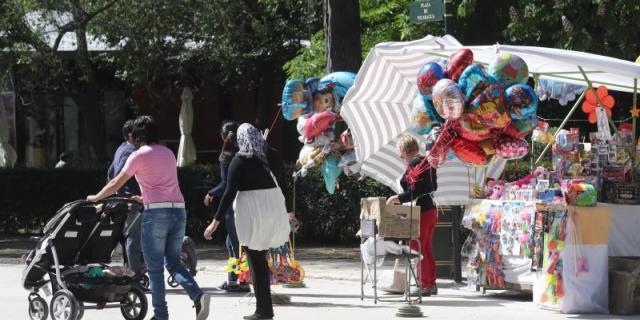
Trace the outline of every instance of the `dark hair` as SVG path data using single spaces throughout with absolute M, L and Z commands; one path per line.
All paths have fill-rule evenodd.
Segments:
M 157 143 L 159 142 L 158 135 L 158 131 L 153 118 L 151 116 L 146 115 L 140 116 L 134 121 L 134 126 L 132 134 L 134 140 L 136 145 L 139 145 L 143 143 L 148 145 Z
M 229 164 L 231 160 L 237 151 L 236 132 L 239 126 L 237 122 L 231 121 L 225 121 L 221 126 L 221 133 L 224 140 L 221 152 L 218 161 L 223 165 Z
M 133 119 L 129 119 L 123 124 L 122 131 L 123 136 L 125 140 L 128 140 L 129 136 L 129 134 L 132 134 L 134 129 L 134 121 Z
M 236 133 L 237 130 L 239 126 L 237 122 L 229 120 L 225 120 L 222 124 L 220 130 L 221 133 L 225 141 L 230 133 Z

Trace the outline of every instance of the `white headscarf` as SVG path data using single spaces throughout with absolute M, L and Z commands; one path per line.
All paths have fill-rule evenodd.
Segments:
M 251 157 L 255 156 L 267 164 L 266 151 L 266 142 L 263 137 L 260 131 L 249 123 L 244 123 L 237 129 L 237 141 L 239 150 L 237 154 L 241 156 L 247 157 Z

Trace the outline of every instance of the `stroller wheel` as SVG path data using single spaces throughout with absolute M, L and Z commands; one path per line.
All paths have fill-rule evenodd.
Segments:
M 51 316 L 52 320 L 75 320 L 77 316 L 78 309 L 78 305 L 75 297 L 70 291 L 66 290 L 59 290 L 54 294 L 50 304 Z
M 37 296 L 34 298 L 29 300 L 29 318 L 32 320 L 46 320 L 48 316 L 48 307 L 46 302 L 41 296 Z
M 81 320 L 83 318 L 84 312 L 84 303 L 82 301 L 78 301 L 78 311 L 77 313 L 76 320 Z
M 142 320 L 146 315 L 148 308 L 148 304 L 147 299 L 144 293 L 141 289 L 133 287 L 127 294 L 126 298 L 121 301 L 121 312 L 124 318 L 128 320 Z
M 167 280 L 167 284 L 171 287 L 173 288 L 177 288 L 179 285 L 172 276 L 168 276 Z

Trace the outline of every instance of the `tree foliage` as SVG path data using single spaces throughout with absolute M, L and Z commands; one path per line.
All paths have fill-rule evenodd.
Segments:
M 538 45 L 582 51 L 606 55 L 628 60 L 634 60 L 640 52 L 640 2 L 636 0 L 533 0 L 519 0 L 509 9 L 510 21 L 504 34 L 509 42 L 521 44 Z

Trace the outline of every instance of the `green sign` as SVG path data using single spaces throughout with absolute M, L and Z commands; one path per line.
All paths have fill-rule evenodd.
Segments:
M 444 10 L 444 5 L 443 0 L 423 0 L 417 1 L 411 3 L 409 8 L 410 10 L 410 18 L 412 23 L 430 22 L 443 20 Z

